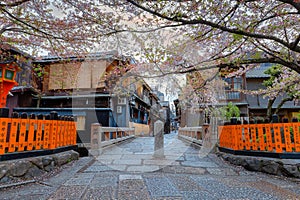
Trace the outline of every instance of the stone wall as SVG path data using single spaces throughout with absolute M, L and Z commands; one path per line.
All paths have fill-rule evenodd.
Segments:
M 42 175 L 55 169 L 56 168 L 68 163 L 74 160 L 78 160 L 79 154 L 73 150 L 51 155 L 35 157 L 21 159 L 6 161 L 0 161 L 0 183 L 3 183 L 18 179 L 31 179 Z
M 300 159 L 279 159 L 273 158 L 259 157 L 243 156 L 239 156 L 220 152 L 216 153 L 225 160 L 235 165 L 242 166 L 246 169 L 250 171 L 257 171 L 275 175 L 283 176 L 300 178 Z

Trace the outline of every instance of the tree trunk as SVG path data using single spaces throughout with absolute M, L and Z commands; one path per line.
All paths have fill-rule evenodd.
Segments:
M 272 106 L 274 103 L 276 99 L 276 98 L 272 99 L 269 99 L 268 103 L 267 112 L 267 117 L 271 122 L 272 118 L 272 114 L 273 116 L 272 110 Z
M 275 114 L 277 114 L 285 102 L 290 101 L 291 101 L 295 98 L 291 97 L 287 97 L 283 99 L 282 100 L 277 107 L 274 113 Z

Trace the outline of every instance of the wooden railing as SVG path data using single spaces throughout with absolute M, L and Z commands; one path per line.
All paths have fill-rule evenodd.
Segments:
M 91 149 L 94 150 L 100 149 L 128 139 L 133 138 L 135 133 L 135 129 L 134 128 L 120 127 L 104 127 L 102 126 L 98 123 L 93 123 L 91 129 Z
M 203 134 L 202 131 L 203 130 L 202 127 L 180 127 L 178 130 L 178 137 L 182 138 L 183 139 L 187 140 L 191 142 L 197 143 L 201 145 L 202 145 Z
M 294 122 L 292 123 L 284 123 L 262 124 L 255 124 L 233 125 L 219 126 L 219 132 L 220 136 L 219 141 L 219 146 L 222 147 L 234 150 L 260 151 L 277 153 L 290 152 L 300 152 L 300 122 Z
M 56 115 L 50 116 L 51 115 L 46 116 L 40 115 L 36 116 L 33 114 L 28 117 L 26 113 L 19 116 L 18 113 L 14 113 L 12 118 L 0 118 L 0 155 L 7 153 L 20 152 L 36 150 L 42 150 L 55 149 L 61 147 L 72 145 L 76 145 L 76 128 L 74 120 L 72 117 L 62 116 L 61 117 Z

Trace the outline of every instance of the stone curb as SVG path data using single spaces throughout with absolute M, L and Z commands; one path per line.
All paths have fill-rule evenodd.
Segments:
M 35 157 L 6 161 L 0 162 L 0 183 L 5 183 L 17 179 L 30 179 L 40 176 L 45 173 L 53 170 L 57 167 L 59 167 L 70 162 L 74 160 L 79 160 L 79 154 L 75 151 L 71 150 L 69 151 L 63 152 L 51 155 Z
M 276 175 L 290 177 L 300 178 L 300 159 L 279 159 L 273 158 L 259 157 L 243 156 L 239 156 L 225 153 L 221 152 L 217 152 L 216 154 L 223 159 L 234 165 L 241 166 L 250 171 L 255 171 Z

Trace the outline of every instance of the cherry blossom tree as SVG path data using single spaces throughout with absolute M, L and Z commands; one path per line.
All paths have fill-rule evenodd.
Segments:
M 226 0 L 222 1 L 176 0 L 167 1 L 147 0 L 122 0 L 118 1 L 110 0 L 80 0 L 76 1 L 66 0 L 5 0 L 0 3 L 1 26 L 0 30 L 1 44 L 8 43 L 34 53 L 39 50 L 57 54 L 71 54 L 92 51 L 96 49 L 117 48 L 123 53 L 133 55 L 139 58 L 141 62 L 135 65 L 135 72 L 144 77 L 159 77 L 177 74 L 188 74 L 199 71 L 203 71 L 204 80 L 198 82 L 198 86 L 193 85 L 192 89 L 204 87 L 217 77 L 219 69 L 237 69 L 239 74 L 259 63 L 273 63 L 282 65 L 298 74 L 300 73 L 300 2 L 296 0 Z M 203 70 L 217 69 L 208 73 Z M 281 78 L 281 84 L 284 85 L 285 78 Z M 213 96 L 212 92 L 208 95 Z

